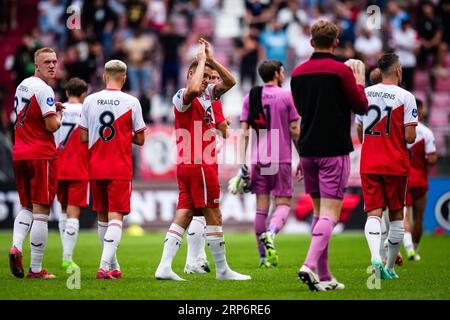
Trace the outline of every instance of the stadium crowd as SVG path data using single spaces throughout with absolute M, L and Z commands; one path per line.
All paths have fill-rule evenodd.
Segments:
M 63 86 L 71 77 L 78 77 L 88 82 L 90 93 L 102 87 L 102 66 L 110 59 L 122 59 L 129 66 L 128 79 L 124 89 L 140 99 L 146 124 L 174 121 L 170 98 L 181 85 L 186 69 L 195 54 L 200 36 L 204 37 L 214 45 L 217 58 L 227 67 L 239 74 L 237 96 L 242 97 L 257 81 L 256 70 L 259 62 L 269 58 L 282 61 L 286 68 L 287 84 L 292 70 L 299 64 L 308 60 L 313 50 L 310 44 L 310 26 L 319 19 L 331 20 L 340 27 L 339 47 L 335 54 L 343 59 L 356 58 L 365 61 L 367 78 L 383 51 L 394 50 L 399 56 L 404 69 L 404 87 L 410 91 L 419 90 L 431 97 L 439 80 L 449 89 L 450 0 L 421 1 L 415 0 L 342 1 L 304 0 L 198 0 L 194 1 L 152 0 L 41 0 L 36 2 L 38 13 L 35 26 L 23 35 L 23 39 L 7 65 L 11 79 L 16 85 L 34 73 L 33 54 L 38 47 L 50 46 L 56 49 L 59 58 L 57 77 L 52 85 L 59 100 L 64 98 Z M 0 82 L 0 111 L 2 115 L 0 129 L 6 136 L 10 136 L 15 115 Z M 17 27 L 17 7 L 10 1 L 2 1 L 3 20 L 1 27 L 4 32 Z M 366 21 L 375 17 L 367 14 L 369 5 L 377 5 L 381 10 L 380 28 L 368 29 Z M 237 98 L 230 102 L 224 101 L 224 111 L 236 119 L 240 112 L 242 99 Z M 417 71 L 425 78 L 416 85 Z M 427 109 L 424 120 L 430 119 Z

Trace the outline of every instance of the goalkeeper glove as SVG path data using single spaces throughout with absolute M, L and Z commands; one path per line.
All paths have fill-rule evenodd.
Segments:
M 248 167 L 246 165 L 242 165 L 237 175 L 228 181 L 228 188 L 229 192 L 233 194 L 244 193 L 250 192 L 250 179 L 248 171 Z

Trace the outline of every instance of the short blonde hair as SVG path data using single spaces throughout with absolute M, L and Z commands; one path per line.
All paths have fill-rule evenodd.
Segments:
M 314 43 L 315 48 L 322 49 L 327 49 L 332 47 L 334 42 L 339 36 L 339 30 L 337 26 L 333 23 L 329 21 L 324 20 L 320 20 L 313 24 L 311 29 L 311 33 L 312 39 Z
M 119 60 L 111 60 L 106 63 L 104 67 L 105 71 L 105 73 L 114 79 L 117 79 L 124 75 L 127 71 L 127 67 L 126 65 L 123 61 Z
M 37 60 L 37 57 L 42 53 L 56 53 L 53 48 L 48 47 L 44 47 L 42 48 L 41 48 L 36 51 L 35 50 L 34 57 L 34 61 L 36 64 Z

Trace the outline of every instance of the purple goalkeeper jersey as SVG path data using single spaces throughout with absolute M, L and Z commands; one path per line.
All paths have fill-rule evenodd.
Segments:
M 299 115 L 294 104 L 292 96 L 290 91 L 276 86 L 263 86 L 262 95 L 262 104 L 268 129 L 266 130 L 259 130 L 256 140 L 254 132 L 250 134 L 250 139 L 252 154 L 251 158 L 252 164 L 285 163 L 291 163 L 292 159 L 292 138 L 290 130 L 290 122 L 300 119 Z M 249 112 L 250 108 L 249 103 L 249 95 L 244 96 L 243 109 L 240 120 L 242 122 L 248 122 Z

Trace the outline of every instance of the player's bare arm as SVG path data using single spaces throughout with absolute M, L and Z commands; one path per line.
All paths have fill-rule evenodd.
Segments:
M 44 118 L 46 127 L 47 130 L 52 133 L 58 130 L 61 126 L 62 110 L 57 110 L 56 114 L 52 115 L 50 115 Z
M 89 139 L 88 136 L 88 130 L 84 129 L 85 128 L 80 127 L 80 139 L 81 143 L 87 144 Z
M 405 129 L 405 139 L 407 143 L 414 143 L 414 142 L 416 138 L 416 126 L 406 126 Z
M 133 133 L 132 142 L 135 144 L 141 146 L 144 144 L 145 140 L 145 136 L 144 132 L 139 132 L 134 134 Z
M 225 68 L 222 64 L 215 59 L 213 55 L 213 51 L 211 45 L 205 40 L 202 37 L 199 41 L 200 43 L 205 45 L 205 50 L 207 61 L 219 74 L 222 80 L 222 81 L 216 84 L 214 88 L 214 97 L 216 100 L 235 85 L 236 81 L 234 77 L 229 70 Z
M 183 95 L 183 104 L 187 105 L 192 103 L 192 101 L 202 93 L 202 85 L 206 60 L 205 46 L 206 45 L 202 44 L 196 56 L 196 60 L 198 61 L 198 65 L 192 75 L 188 78 L 187 87 Z
M 434 166 L 436 164 L 437 160 L 437 158 L 438 158 L 436 153 L 430 153 L 432 154 L 427 154 L 426 157 L 426 161 L 429 166 Z
M 295 120 L 295 121 L 290 122 L 290 130 L 292 138 L 292 140 L 294 143 L 299 154 L 298 144 L 298 141 L 300 137 L 300 131 L 299 120 Z
M 363 141 L 363 125 L 361 124 L 356 124 L 356 128 L 359 142 L 362 143 Z
M 246 122 L 241 122 L 241 129 L 238 142 L 239 142 L 239 153 L 240 159 L 239 159 L 241 164 L 245 164 L 245 159 L 247 151 L 249 140 L 249 131 L 250 125 Z

